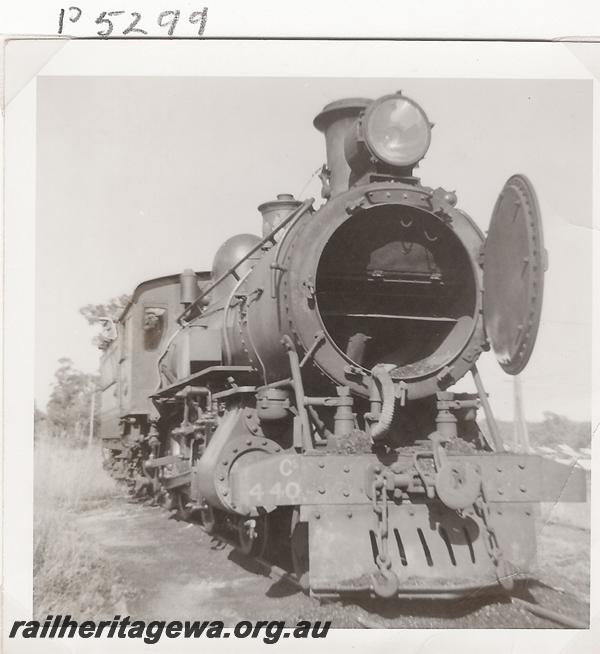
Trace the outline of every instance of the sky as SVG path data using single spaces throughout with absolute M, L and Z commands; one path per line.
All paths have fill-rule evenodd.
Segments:
M 418 101 L 435 124 L 430 150 L 417 172 L 425 185 L 456 190 L 459 204 L 485 231 L 498 193 L 510 175 L 524 172 L 534 184 L 539 198 L 550 265 L 545 282 L 545 299 L 537 345 L 522 378 L 526 418 L 537 421 L 547 410 L 580 420 L 589 419 L 591 388 L 591 300 L 592 296 L 591 191 L 592 88 L 590 82 L 561 80 L 345 79 L 177 77 L 38 77 L 36 231 L 36 402 L 44 408 L 60 356 L 70 357 L 78 368 L 90 372 L 97 370 L 99 351 L 90 343 L 95 332 L 78 313 L 79 307 L 131 291 L 141 280 L 189 269 L 210 269 L 215 251 L 226 238 L 240 232 L 260 233 L 261 221 L 256 206 L 282 192 L 320 200 L 320 182 L 312 175 L 325 160 L 324 140 L 311 121 L 326 103 L 344 96 L 376 97 L 399 90 Z M 512 417 L 512 380 L 498 366 L 492 354 L 484 354 L 478 365 L 498 418 Z M 459 388 L 472 389 L 466 379 Z

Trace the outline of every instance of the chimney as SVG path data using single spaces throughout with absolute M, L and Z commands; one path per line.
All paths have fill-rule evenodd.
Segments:
M 327 166 L 330 172 L 329 193 L 328 197 L 334 197 L 348 189 L 349 184 L 350 170 L 345 158 L 344 149 L 344 143 L 347 132 L 361 113 L 373 100 L 363 98 L 347 98 L 335 101 L 325 106 L 323 110 L 316 116 L 313 122 L 314 126 L 324 134 L 326 143 Z

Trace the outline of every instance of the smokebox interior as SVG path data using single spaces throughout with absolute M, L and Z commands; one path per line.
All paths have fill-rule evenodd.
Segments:
M 324 248 L 317 271 L 316 292 L 318 308 L 326 331 L 341 351 L 357 365 L 369 370 L 377 363 L 396 364 L 395 376 L 409 377 L 423 375 L 447 364 L 464 346 L 472 331 L 476 309 L 476 286 L 470 256 L 453 230 L 432 214 L 413 208 L 387 205 L 366 210 L 352 216 L 337 229 Z

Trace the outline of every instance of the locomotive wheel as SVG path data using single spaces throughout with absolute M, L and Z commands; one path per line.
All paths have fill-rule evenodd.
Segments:
M 264 555 L 268 540 L 269 534 L 269 520 L 267 515 L 262 515 L 255 518 L 245 519 L 241 520 L 238 528 L 239 536 L 240 549 L 245 555 L 255 557 L 261 557 Z
M 219 523 L 217 515 L 214 509 L 210 505 L 206 505 L 200 509 L 200 515 L 202 527 L 205 532 L 210 535 L 215 534 L 218 529 Z
M 300 513 L 299 508 L 295 508 L 292 515 L 290 531 L 290 546 L 293 569 L 299 584 L 303 591 L 307 592 L 310 588 L 309 573 L 309 551 L 308 522 L 300 522 Z

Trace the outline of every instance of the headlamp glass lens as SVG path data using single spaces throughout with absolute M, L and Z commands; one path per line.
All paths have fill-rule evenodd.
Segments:
M 417 104 L 403 97 L 388 97 L 376 103 L 368 113 L 366 125 L 365 137 L 374 155 L 387 164 L 400 167 L 413 165 L 423 158 L 429 146 L 430 140 L 430 127 L 427 117 Z

